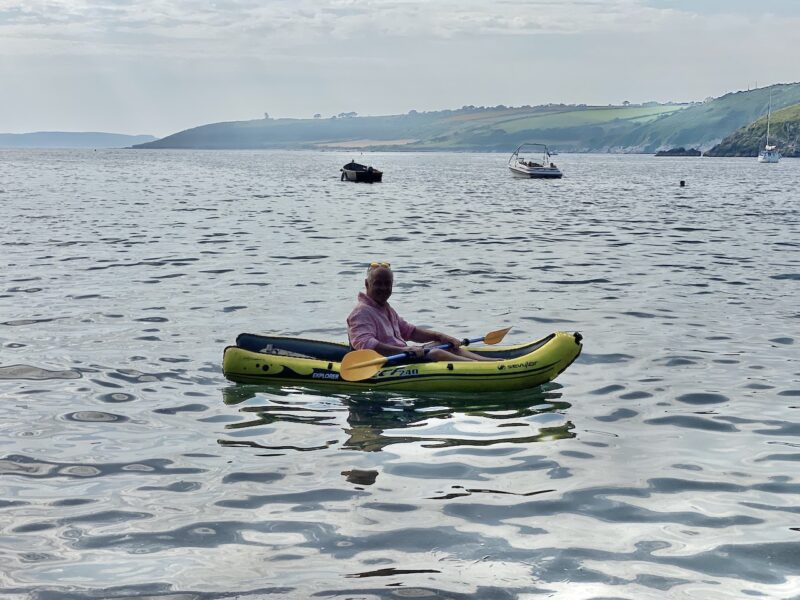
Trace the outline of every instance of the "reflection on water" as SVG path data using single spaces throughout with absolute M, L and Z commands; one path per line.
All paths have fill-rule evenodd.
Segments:
M 550 182 L 513 179 L 499 154 L 383 154 L 368 161 L 385 167 L 381 186 L 346 185 L 337 176 L 349 153 L 113 151 L 0 151 L 1 248 L 4 264 L 0 303 L 0 597 L 19 600 L 138 598 L 191 599 L 334 598 L 797 598 L 800 594 L 798 494 L 800 379 L 798 288 L 800 281 L 800 162 L 787 160 L 768 169 L 748 159 L 667 159 L 642 156 L 560 156 L 566 178 Z M 511 324 L 509 344 L 538 339 L 559 328 L 586 333 L 585 352 L 551 387 L 496 395 L 329 394 L 319 390 L 234 386 L 221 377 L 221 350 L 243 331 L 341 341 L 366 262 L 389 259 L 397 270 L 393 304 L 408 320 L 466 337 Z
M 334 443 L 344 448 L 370 452 L 379 451 L 391 444 L 421 442 L 423 447 L 438 448 L 453 446 L 490 446 L 495 444 L 516 443 L 522 444 L 573 437 L 573 424 L 563 416 L 570 405 L 560 400 L 559 384 L 552 383 L 535 390 L 477 395 L 463 394 L 413 395 L 372 392 L 348 395 L 308 396 L 301 390 L 269 390 L 274 396 L 258 393 L 264 387 L 239 385 L 223 388 L 223 402 L 230 405 L 246 404 L 238 408 L 246 420 L 226 425 L 226 429 L 242 434 L 248 428 L 290 422 L 329 428 L 340 424 L 347 437 Z M 263 444 L 256 440 L 223 440 L 218 441 L 223 445 L 243 445 L 274 450 L 288 449 Z M 328 400 L 324 404 L 319 402 L 320 398 Z M 332 437 L 327 430 L 323 435 Z

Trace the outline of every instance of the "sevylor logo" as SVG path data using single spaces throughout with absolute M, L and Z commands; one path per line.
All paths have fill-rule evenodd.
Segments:
M 510 370 L 519 369 L 529 368 L 535 366 L 537 363 L 537 361 L 529 361 L 524 363 L 511 364 L 507 365 L 498 365 L 498 370 L 502 370 L 506 368 Z

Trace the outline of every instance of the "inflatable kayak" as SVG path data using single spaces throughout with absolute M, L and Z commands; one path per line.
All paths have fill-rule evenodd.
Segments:
M 351 349 L 347 344 L 277 336 L 266 336 L 244 333 L 237 336 L 236 345 L 224 348 L 223 371 L 226 378 L 237 383 L 309 386 L 336 389 L 375 389 L 389 391 L 446 391 L 469 392 L 516 390 L 534 387 L 550 381 L 567 368 L 580 354 L 582 346 L 580 333 L 555 332 L 537 341 L 509 346 L 470 347 L 471 352 L 498 359 L 493 362 L 422 362 L 384 365 L 373 377 L 360 381 L 344 381 L 340 375 L 340 362 Z

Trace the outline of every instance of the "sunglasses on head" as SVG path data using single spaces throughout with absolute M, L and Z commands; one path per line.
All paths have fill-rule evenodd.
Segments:
M 374 268 L 381 267 L 388 268 L 392 267 L 390 262 L 372 262 L 369 264 L 369 268 Z

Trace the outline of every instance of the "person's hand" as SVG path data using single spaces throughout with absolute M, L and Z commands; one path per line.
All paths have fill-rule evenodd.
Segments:
M 407 346 L 402 350 L 412 357 L 419 358 L 423 358 L 425 354 L 425 346 Z
M 439 339 L 441 343 L 446 344 L 451 344 L 453 349 L 458 349 L 462 344 L 462 340 L 449 336 L 445 334 L 439 334 Z

